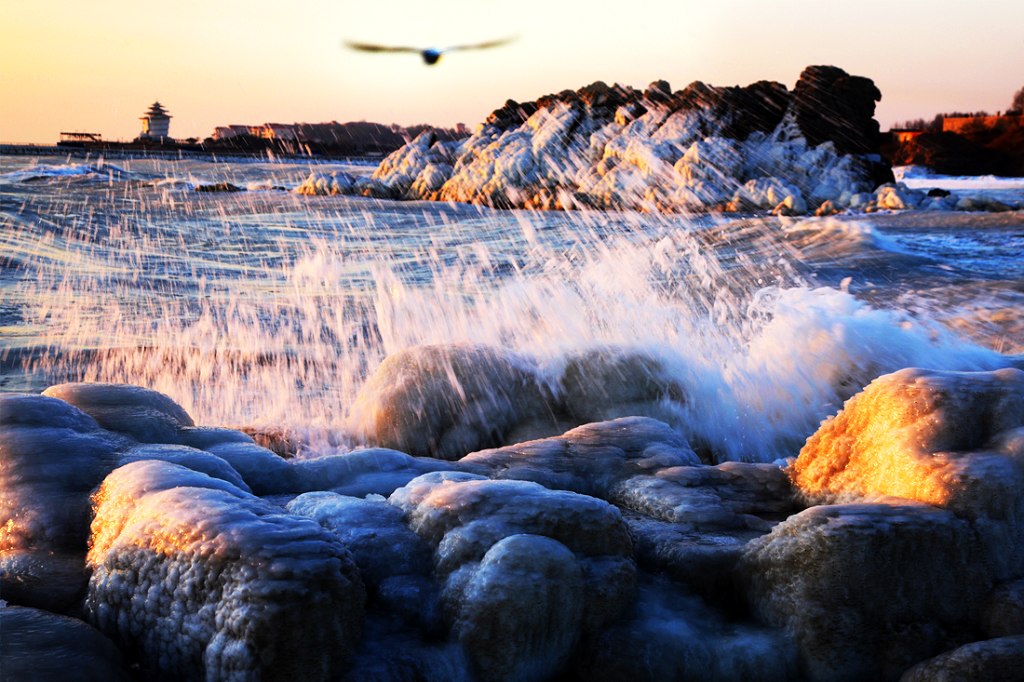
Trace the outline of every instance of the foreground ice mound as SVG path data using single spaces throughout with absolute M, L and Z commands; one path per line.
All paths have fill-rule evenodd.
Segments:
M 849 75 L 837 67 L 813 66 L 806 68 L 792 93 L 779 83 L 761 81 L 745 87 L 713 87 L 698 81 L 675 93 L 664 80 L 653 83 L 644 91 L 598 82 L 575 91 L 565 91 L 522 104 L 510 100 L 486 119 L 468 140 L 443 142 L 427 131 L 388 157 L 369 180 L 312 176 L 296 191 L 303 193 L 351 193 L 388 198 L 468 202 L 498 207 L 561 209 L 588 207 L 649 210 L 767 210 L 785 214 L 813 212 L 823 204 L 848 207 L 853 198 L 893 178 L 878 156 L 879 128 L 873 118 L 875 102 L 882 96 L 869 79 Z
M 327 680 L 343 669 L 360 628 L 364 603 L 363 586 L 352 558 L 339 541 L 310 520 L 287 514 L 227 482 L 166 462 L 147 460 L 125 465 L 107 477 L 97 494 L 92 543 L 88 557 L 92 572 L 85 607 L 88 619 L 141 662 L 150 676 L 214 680 Z

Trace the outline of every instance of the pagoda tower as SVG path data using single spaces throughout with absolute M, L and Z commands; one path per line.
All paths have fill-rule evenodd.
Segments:
M 169 125 L 171 117 L 161 104 L 157 100 L 140 119 L 142 122 L 142 131 L 139 136 L 139 140 L 148 140 L 165 141 L 170 140 L 169 133 Z

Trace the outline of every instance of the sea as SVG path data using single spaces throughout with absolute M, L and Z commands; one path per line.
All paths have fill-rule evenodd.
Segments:
M 823 217 L 503 210 L 439 202 L 401 202 L 350 196 L 304 196 L 291 191 L 313 172 L 372 173 L 369 164 L 275 159 L 173 159 L 48 156 L 0 156 L 0 392 L 34 392 L 68 381 L 131 383 L 161 391 L 180 403 L 200 425 L 283 430 L 303 444 L 300 455 L 315 455 L 361 447 L 349 410 L 372 374 L 387 355 L 426 344 L 472 344 L 531 359 L 553 381 L 569 357 L 614 350 L 654 357 L 687 391 L 687 409 L 673 426 L 714 443 L 720 459 L 775 461 L 796 455 L 804 439 L 874 377 L 908 366 L 970 371 L 1024 364 L 1024 212 L 891 211 Z M 1000 178 L 945 178 L 908 167 L 896 173 L 907 186 L 1021 201 L 1024 182 Z M 196 191 L 217 183 L 229 183 L 241 191 Z

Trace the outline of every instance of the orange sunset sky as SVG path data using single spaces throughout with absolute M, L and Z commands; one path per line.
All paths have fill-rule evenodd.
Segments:
M 820 0 L 732 0 L 502 1 L 437 0 L 430 2 L 311 0 L 295 3 L 264 0 L 174 0 L 162 3 L 137 0 L 35 0 L 3 3 L 0 13 L 0 141 L 53 143 L 62 131 L 100 132 L 107 139 L 130 139 L 139 133 L 139 117 L 157 98 L 172 113 L 171 135 L 180 138 L 209 136 L 216 125 L 366 120 L 388 123 L 475 124 L 508 98 L 523 100 L 600 80 L 641 87 L 661 77 L 677 89 L 696 79 L 723 86 L 773 79 L 792 87 L 804 65 L 829 63 L 874 80 L 884 95 L 876 114 L 884 129 L 900 120 L 955 110 L 1004 110 L 1024 80 L 1024 5 L 1020 0 L 824 2 Z M 343 40 L 431 46 L 487 40 L 517 35 L 513 44 L 489 51 L 449 54 L 435 67 L 426 67 L 415 55 L 363 54 L 342 48 Z

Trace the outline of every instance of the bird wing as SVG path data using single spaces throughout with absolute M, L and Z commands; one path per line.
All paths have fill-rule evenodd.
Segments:
M 402 46 L 389 46 L 349 41 L 345 41 L 344 45 L 350 49 L 367 52 L 395 52 L 414 53 L 418 54 L 422 51 L 421 48 Z
M 452 46 L 448 47 L 443 50 L 444 52 L 461 50 L 484 49 L 501 46 L 511 42 L 516 39 L 513 37 L 509 37 L 500 39 L 478 43 Z

